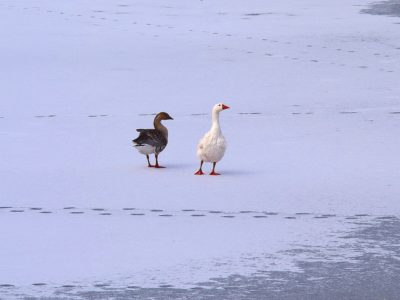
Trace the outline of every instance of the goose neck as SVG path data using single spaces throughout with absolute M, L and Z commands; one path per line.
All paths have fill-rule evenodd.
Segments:
M 219 112 L 215 111 L 213 111 L 212 114 L 212 129 L 215 130 L 220 131 L 219 114 Z
M 161 122 L 161 120 L 157 119 L 155 119 L 154 122 L 154 128 L 162 133 L 165 138 L 168 139 L 168 130 Z

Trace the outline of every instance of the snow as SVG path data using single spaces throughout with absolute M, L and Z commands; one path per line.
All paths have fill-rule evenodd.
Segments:
M 7 0 L 0 3 L 1 68 L 0 73 L 0 206 L 12 207 L 0 210 L 0 232 L 2 239 L 0 250 L 0 282 L 22 287 L 41 281 L 53 287 L 72 283 L 87 287 L 96 282 L 157 286 L 163 283 L 184 286 L 230 274 L 251 274 L 261 269 L 296 269 L 295 260 L 280 253 L 296 244 L 327 245 L 335 241 L 335 235 L 352 227 L 344 218 L 356 214 L 399 215 L 400 141 L 399 28 L 393 18 L 360 14 L 368 1 L 344 1 L 288 0 L 271 3 L 256 0 L 244 1 L 104 1 Z M 210 126 L 212 105 L 221 101 L 232 108 L 221 113 L 221 126 L 229 147 L 217 170 L 222 176 L 193 176 L 199 165 L 195 154 L 197 142 Z M 160 155 L 160 162 L 166 169 L 148 169 L 145 158 L 132 147 L 131 140 L 137 136 L 135 129 L 151 126 L 154 112 L 167 111 L 175 119 L 164 123 L 169 128 L 169 145 Z M 338 218 L 315 219 L 319 214 L 336 214 Z M 236 218 L 223 218 L 211 210 L 219 210 Z M 142 212 L 145 216 L 132 216 L 131 212 Z M 247 256 L 256 259 L 257 263 L 248 263 Z M 207 163 L 203 170 L 210 172 L 211 166 Z M 263 212 L 277 212 L 276 217 Z M 306 211 L 312 215 L 295 215 Z M 250 215 L 239 212 L 256 211 Z M 191 214 L 206 214 L 202 218 Z M 268 218 L 253 218 L 261 214 Z

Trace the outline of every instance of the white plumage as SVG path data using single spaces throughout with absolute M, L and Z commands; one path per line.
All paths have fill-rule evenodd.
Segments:
M 209 132 L 207 132 L 199 142 L 197 150 L 197 156 L 201 161 L 208 162 L 219 162 L 223 157 L 225 153 L 226 149 L 226 141 L 220 129 L 213 126 Z
M 202 168 L 203 162 L 209 162 L 213 163 L 213 170 L 210 175 L 220 175 L 217 173 L 215 173 L 215 167 L 216 163 L 220 161 L 223 157 L 225 153 L 227 145 L 225 138 L 222 133 L 220 126 L 219 119 L 219 114 L 222 110 L 230 108 L 222 103 L 214 105 L 212 112 L 212 124 L 211 128 L 203 137 L 199 142 L 197 149 L 197 156 L 201 161 L 200 170 L 194 174 L 199 175 L 203 175 Z
M 134 146 L 139 152 L 140 153 L 144 155 L 148 155 L 153 154 L 155 153 L 156 147 L 146 144 L 140 145 L 142 144 L 135 144 Z

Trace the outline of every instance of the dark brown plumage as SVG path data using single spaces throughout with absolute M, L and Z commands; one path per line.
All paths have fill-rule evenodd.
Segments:
M 164 150 L 168 143 L 168 131 L 166 127 L 160 122 L 163 120 L 174 120 L 169 114 L 164 112 L 160 112 L 154 119 L 154 129 L 137 129 L 139 136 L 133 140 L 134 146 L 140 153 L 146 155 L 148 164 L 149 167 L 153 167 L 150 163 L 149 158 L 149 154 L 155 154 L 156 163 L 155 168 L 161 168 L 158 163 L 158 154 Z

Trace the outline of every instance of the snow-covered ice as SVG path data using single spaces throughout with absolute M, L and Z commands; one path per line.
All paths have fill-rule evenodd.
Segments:
M 79 293 L 101 291 L 131 286 L 188 289 L 216 278 L 229 278 L 234 275 L 252 278 L 261 272 L 304 272 L 299 261 L 354 262 L 368 251 L 400 257 L 393 247 L 359 248 L 355 238 L 341 238 L 378 222 L 378 217 L 399 216 L 400 174 L 400 34 L 398 17 L 368 14 L 368 1 L 344 1 L 288 0 L 271 3 L 259 0 L 201 1 L 119 1 L 3 0 L 0 4 L 0 83 L 0 236 L 0 297 L 41 296 L 66 296 L 58 289 L 67 288 L 69 297 L 90 297 Z M 196 143 L 210 125 L 210 109 L 217 102 L 225 102 L 231 109 L 221 114 L 221 126 L 228 143 L 226 155 L 218 165 L 219 177 L 192 175 L 197 170 Z M 159 160 L 167 169 L 147 169 L 145 158 L 132 148 L 131 140 L 137 136 L 135 129 L 151 126 L 154 112 L 167 111 L 175 120 L 168 122 L 169 143 Z M 304 249 L 293 256 L 292 249 Z

